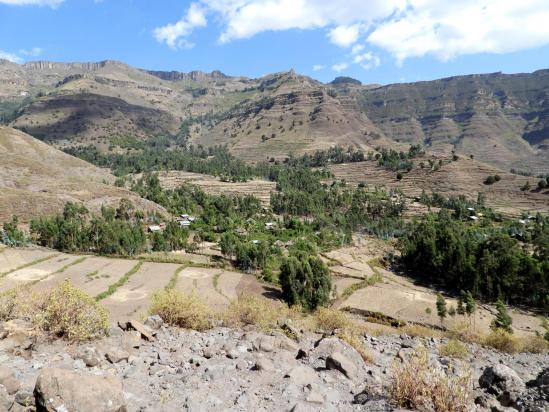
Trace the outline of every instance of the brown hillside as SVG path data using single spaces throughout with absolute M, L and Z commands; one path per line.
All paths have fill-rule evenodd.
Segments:
M 0 198 L 0 221 L 5 221 L 15 214 L 23 221 L 27 221 L 34 217 L 60 212 L 67 201 L 82 201 L 90 210 L 98 211 L 102 205 L 118 205 L 121 198 L 128 198 L 141 208 L 160 211 L 161 207 L 151 202 L 145 201 L 129 191 L 112 186 L 114 178 L 111 174 L 88 163 L 68 155 L 22 132 L 9 128 L 0 126 Z

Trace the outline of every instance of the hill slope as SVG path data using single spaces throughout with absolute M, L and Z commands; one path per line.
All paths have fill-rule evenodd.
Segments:
M 89 208 L 96 211 L 104 204 L 117 206 L 121 198 L 127 198 L 140 207 L 149 210 L 162 210 L 158 205 L 140 198 L 132 192 L 112 186 L 114 178 L 111 174 L 81 160 L 68 155 L 22 132 L 9 128 L 0 126 L 0 192 L 0 221 L 5 221 L 15 214 L 23 221 L 27 221 L 34 217 L 59 212 L 67 201 L 81 201 Z
M 148 71 L 134 68 L 120 62 L 76 63 L 31 62 L 21 65 L 0 60 L 0 119 L 41 139 L 50 141 L 59 146 L 92 144 L 104 150 L 113 150 L 121 141 L 146 139 L 160 135 L 180 135 L 195 144 L 209 145 L 226 144 L 234 154 L 249 162 L 311 151 L 335 145 L 355 145 L 367 150 L 380 146 L 403 150 L 413 143 L 420 143 L 434 152 L 447 154 L 453 150 L 507 170 L 511 168 L 545 174 L 549 168 L 549 69 L 527 74 L 506 75 L 501 73 L 452 77 L 433 81 L 388 85 L 363 85 L 353 79 L 341 78 L 327 85 L 292 71 L 272 74 L 256 79 L 226 76 L 222 73 Z

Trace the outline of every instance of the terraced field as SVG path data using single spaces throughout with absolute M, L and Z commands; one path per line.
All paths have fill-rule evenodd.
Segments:
M 520 190 L 526 182 L 530 183 L 532 189 L 536 188 L 539 179 L 532 177 L 527 177 L 503 172 L 491 166 L 469 159 L 461 158 L 457 161 L 444 164 L 439 170 L 433 171 L 428 167 L 422 169 L 416 165 L 421 162 L 428 163 L 427 159 L 414 161 L 416 167 L 410 172 L 404 174 L 402 180 L 396 180 L 396 172 L 385 170 L 377 166 L 376 162 L 369 161 L 345 164 L 332 165 L 331 169 L 337 179 L 343 179 L 352 184 L 365 183 L 369 188 L 382 187 L 402 190 L 406 197 L 417 197 L 424 190 L 429 194 L 434 191 L 446 196 L 456 196 L 462 194 L 471 199 L 475 200 L 479 192 L 485 195 L 487 205 L 509 216 L 517 216 L 524 212 L 549 212 L 549 194 L 547 190 L 540 192 L 535 190 L 525 191 Z M 492 185 L 482 184 L 487 176 L 498 174 L 502 177 L 500 181 Z
M 37 292 L 45 292 L 66 279 L 96 298 L 109 310 L 112 320 L 119 320 L 144 315 L 149 307 L 151 297 L 155 290 L 163 289 L 169 284 L 186 294 L 195 293 L 202 298 L 214 309 L 222 309 L 242 293 L 264 293 L 264 287 L 251 275 L 219 269 L 187 266 L 186 264 L 145 262 L 138 260 L 72 255 L 40 249 L 22 249 L 2 248 L 0 252 L 0 292 L 22 285 L 27 285 Z
M 243 196 L 248 195 L 252 195 L 258 198 L 264 205 L 268 205 L 270 201 L 270 193 L 275 190 L 276 184 L 266 180 L 256 179 L 245 182 L 223 182 L 213 176 L 195 173 L 179 171 L 165 171 L 159 173 L 159 178 L 163 187 L 169 189 L 173 189 L 184 184 L 192 184 L 197 186 L 209 194 L 218 195 L 222 194 Z

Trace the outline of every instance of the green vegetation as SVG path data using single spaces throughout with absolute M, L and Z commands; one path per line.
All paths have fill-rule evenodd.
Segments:
M 412 145 L 408 152 L 398 152 L 394 150 L 380 149 L 378 154 L 375 157 L 380 167 L 396 172 L 402 170 L 410 172 L 414 166 L 412 159 L 413 159 L 424 153 L 420 145 Z
M 549 306 L 549 218 L 539 217 L 531 222 L 532 229 L 528 235 L 522 238 L 530 244 L 520 243 L 510 236 L 512 225 L 478 227 L 454 219 L 448 210 L 443 210 L 436 215 L 428 215 L 418 222 L 413 222 L 408 231 L 399 243 L 402 254 L 402 262 L 412 274 L 424 280 L 437 283 L 451 291 L 467 290 L 472 294 L 461 298 L 467 306 L 467 313 L 472 314 L 475 305 L 471 301 L 473 297 L 493 301 L 501 297 L 508 302 L 543 307 Z
M 438 292 L 436 302 L 437 314 L 440 319 L 440 320 L 442 324 L 444 319 L 447 315 L 447 310 L 446 301 L 443 296 L 439 293 Z
M 115 293 L 117 289 L 124 285 L 128 281 L 130 277 L 138 271 L 144 263 L 140 261 L 131 269 L 127 272 L 119 279 L 114 284 L 110 285 L 106 291 L 102 292 L 95 297 L 95 301 L 100 301 L 110 296 Z
M 489 175 L 484 181 L 483 183 L 486 185 L 491 185 L 501 180 L 501 177 L 498 175 Z
M 295 256 L 291 256 L 285 259 L 282 264 L 279 279 L 282 289 L 282 297 L 288 304 L 293 305 L 299 304 L 309 310 L 313 310 L 320 306 L 324 306 L 328 303 L 332 286 L 330 274 L 328 267 L 324 264 L 320 258 L 302 253 Z
M 513 332 L 511 327 L 512 323 L 512 317 L 508 314 L 507 309 L 503 301 L 499 300 L 496 303 L 496 308 L 497 312 L 496 316 L 493 320 L 491 325 L 493 329 L 500 329 L 508 333 L 512 333 Z
M 3 230 L 2 237 L 1 241 L 8 246 L 23 246 L 26 242 L 26 238 L 24 233 L 18 227 L 18 220 L 17 216 L 13 216 L 11 221 L 5 222 L 3 225 Z

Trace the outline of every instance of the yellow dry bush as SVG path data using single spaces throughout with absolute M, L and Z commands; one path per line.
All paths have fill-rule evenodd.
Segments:
M 520 344 L 520 352 L 539 353 L 546 353 L 549 349 L 549 342 L 541 336 L 536 335 L 532 335 L 527 337 L 521 338 L 519 342 Z
M 84 341 L 98 338 L 107 334 L 108 328 L 108 314 L 106 310 L 96 302 L 94 298 L 82 290 L 74 287 L 67 279 L 43 297 L 44 298 L 35 305 L 37 309 L 34 314 L 34 321 L 40 328 L 56 336 L 65 338 L 71 341 Z
M 346 314 L 339 310 L 331 308 L 327 308 L 321 307 L 315 311 L 314 316 L 315 327 L 325 332 L 332 332 L 337 329 L 342 329 L 346 328 L 350 325 L 350 321 Z
M 201 301 L 195 294 L 187 295 L 180 292 L 174 289 L 157 291 L 153 294 L 151 306 L 148 312 L 152 315 L 158 315 L 167 323 L 174 326 L 201 331 L 205 330 L 210 328 L 213 315 L 208 306 Z
M 449 377 L 441 370 L 430 366 L 426 349 L 420 349 L 400 365 L 396 366 L 393 373 L 393 380 L 391 388 L 391 395 L 394 402 L 400 407 L 424 411 L 447 412 L 464 412 L 469 410 L 472 393 L 472 383 L 470 374 L 464 374 L 458 377 Z
M 288 319 L 299 320 L 303 317 L 302 313 L 298 307 L 289 308 L 285 304 L 259 297 L 253 296 L 241 296 L 231 302 L 223 317 L 224 321 L 228 326 L 237 327 L 248 325 L 253 325 L 264 331 L 272 331 L 279 328 L 280 322 Z
M 467 347 L 463 343 L 456 339 L 450 339 L 449 342 L 439 347 L 439 351 L 440 355 L 460 359 L 464 359 L 468 354 Z
M 0 293 L 0 321 L 7 321 L 15 318 L 18 316 L 19 308 L 19 297 L 22 290 L 15 288 Z
M 364 330 L 356 325 L 350 324 L 349 326 L 339 331 L 337 335 L 340 339 L 344 341 L 354 348 L 361 356 L 364 361 L 368 363 L 373 363 L 373 357 L 370 351 L 365 347 L 363 342 Z
M 423 338 L 430 337 L 434 337 L 439 338 L 444 337 L 444 333 L 442 331 L 435 329 L 426 327 L 421 325 L 413 324 L 408 324 L 400 328 L 400 331 L 405 334 L 412 337 L 419 337 Z
M 493 347 L 495 349 L 502 352 L 511 353 L 517 353 L 520 349 L 520 343 L 516 337 L 511 334 L 500 329 L 495 329 L 482 339 L 482 343 L 487 346 Z

